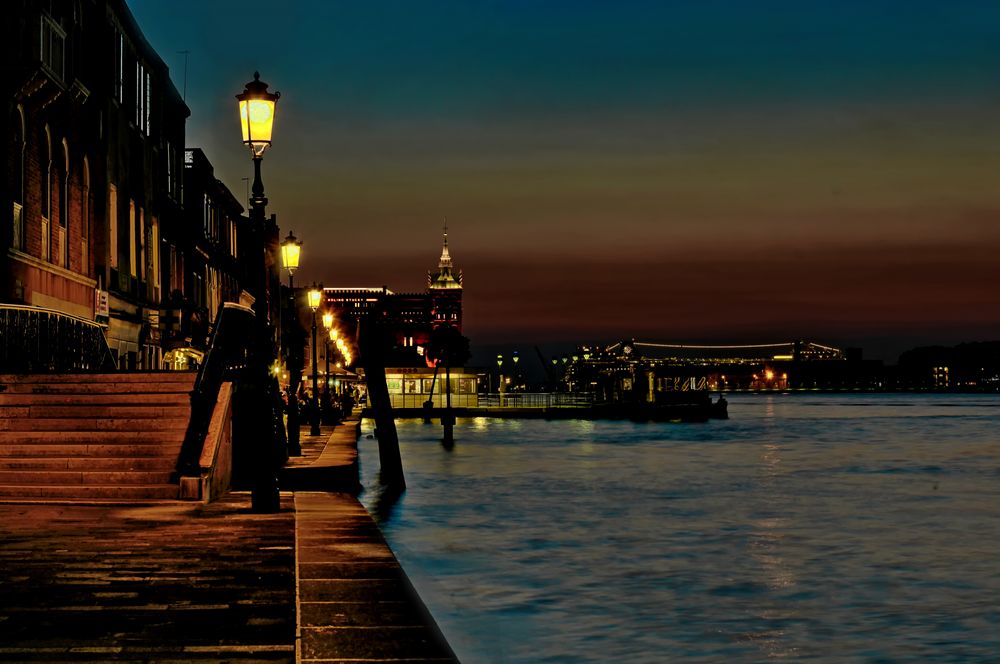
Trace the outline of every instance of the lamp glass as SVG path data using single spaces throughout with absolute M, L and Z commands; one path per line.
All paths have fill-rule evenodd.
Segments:
M 320 290 L 314 288 L 308 291 L 308 304 L 310 308 L 314 311 L 318 309 L 320 305 L 322 294 Z
M 281 250 L 283 266 L 291 273 L 299 267 L 299 263 L 301 252 L 301 243 L 294 240 L 287 239 L 281 246 Z
M 334 316 L 332 312 L 327 312 L 322 315 L 322 320 L 324 327 L 328 329 L 332 327 L 333 323 Z
M 268 99 L 241 99 L 239 104 L 243 142 L 250 146 L 256 156 L 261 156 L 271 142 L 274 116 L 275 101 Z

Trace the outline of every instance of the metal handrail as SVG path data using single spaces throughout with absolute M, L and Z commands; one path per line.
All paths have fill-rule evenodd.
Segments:
M 20 373 L 102 371 L 115 370 L 116 365 L 105 335 L 106 326 L 85 318 L 57 310 L 26 305 L 0 304 L 0 372 Z
M 255 315 L 251 308 L 233 303 L 227 302 L 220 305 L 207 349 L 191 393 L 191 418 L 187 428 L 176 468 L 178 476 L 198 476 L 200 472 L 200 457 L 218 395 L 227 374 L 242 367 L 246 362 L 247 336 L 244 332 L 251 325 Z

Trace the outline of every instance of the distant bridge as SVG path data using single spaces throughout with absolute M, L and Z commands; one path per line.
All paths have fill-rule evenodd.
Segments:
M 815 342 L 799 341 L 759 344 L 730 344 L 718 345 L 662 343 L 633 340 L 626 342 L 620 342 L 606 347 L 604 351 L 609 354 L 627 356 L 632 355 L 651 359 L 667 361 L 673 360 L 690 362 L 694 360 L 732 362 L 748 362 L 766 360 L 844 360 L 844 353 L 841 349 Z

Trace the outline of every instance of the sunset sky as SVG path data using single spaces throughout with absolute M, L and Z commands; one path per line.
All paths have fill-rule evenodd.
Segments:
M 385 284 L 397 291 L 421 290 L 440 252 L 442 220 L 447 217 L 453 258 L 465 274 L 465 334 L 478 344 L 605 340 L 630 337 L 667 341 L 785 341 L 795 338 L 866 347 L 867 355 L 892 359 L 913 344 L 1000 338 L 1000 3 L 985 1 L 688 1 L 486 0 L 367 2 L 128 0 L 141 28 L 169 67 L 178 90 L 185 88 L 183 51 L 187 51 L 188 146 L 203 148 L 223 181 L 242 199 L 251 162 L 240 142 L 234 97 L 255 71 L 280 92 L 274 142 L 262 165 L 270 212 L 304 241 L 303 264 L 296 281 L 348 286 Z

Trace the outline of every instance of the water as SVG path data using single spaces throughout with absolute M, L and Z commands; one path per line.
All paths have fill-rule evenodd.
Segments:
M 378 494 L 376 441 L 363 437 L 360 443 L 365 504 L 379 519 L 388 540 L 463 663 L 616 662 L 810 660 L 835 661 L 998 661 L 1000 647 L 1000 397 L 953 395 L 797 395 L 731 395 L 730 420 L 694 425 L 477 419 L 458 422 L 453 452 L 440 447 L 441 426 L 402 421 L 398 426 L 408 489 L 397 502 Z

